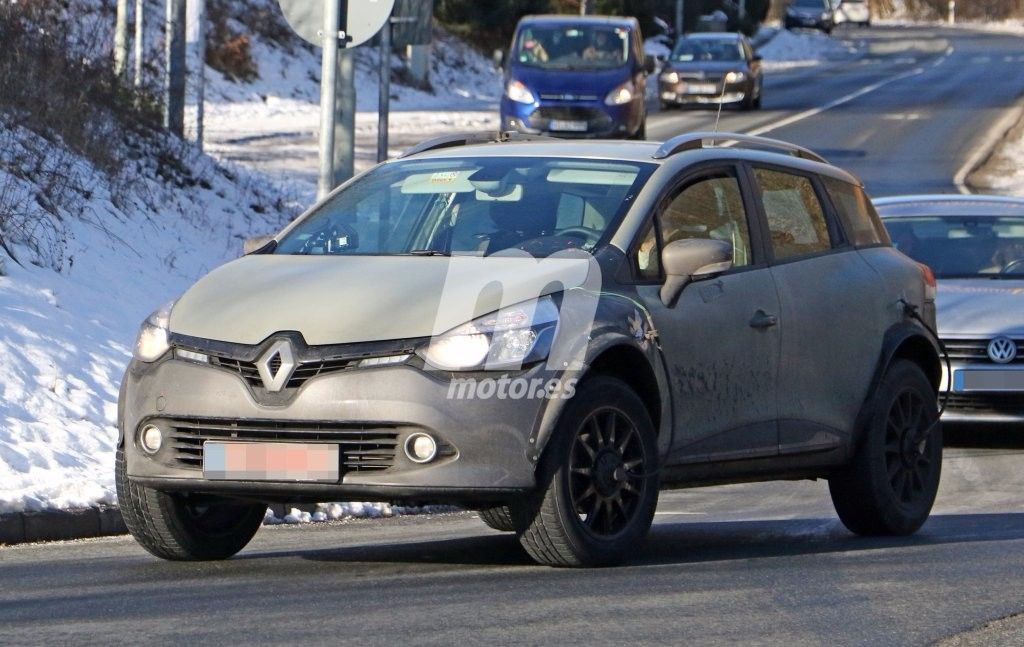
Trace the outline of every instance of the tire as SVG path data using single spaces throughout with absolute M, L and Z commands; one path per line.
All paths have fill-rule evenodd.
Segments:
M 660 111 L 668 111 L 676 108 L 676 105 L 670 102 L 664 101 L 660 101 Z
M 754 110 L 757 106 L 757 100 L 754 96 L 754 88 L 751 88 L 749 92 L 746 93 L 740 105 L 741 110 L 746 111 Z
M 897 536 L 915 533 L 928 518 L 936 496 L 941 476 L 943 443 L 935 392 L 921 368 L 909 360 L 897 360 L 887 371 L 873 399 L 871 413 L 854 460 L 845 470 L 829 479 L 829 486 L 835 509 L 844 525 L 855 534 L 871 536 Z
M 634 140 L 640 140 L 642 141 L 646 139 L 646 116 L 642 121 L 638 129 L 630 138 Z
M 527 505 L 513 507 L 516 524 L 521 528 L 520 541 L 527 553 L 538 563 L 552 566 L 585 567 L 617 564 L 636 551 L 651 526 L 658 498 L 657 453 L 654 427 L 643 403 L 633 390 L 620 380 L 597 375 L 581 383 L 559 420 L 538 471 L 541 489 Z
M 185 495 L 167 493 L 133 483 L 127 475 L 123 449 L 117 449 L 115 475 L 118 503 L 127 528 L 140 545 L 155 556 L 172 561 L 204 561 L 225 559 L 235 554 L 247 545 L 261 525 L 266 511 L 265 504 L 241 504 L 210 496 L 191 503 Z
M 754 100 L 753 107 L 756 110 L 760 110 L 762 107 L 762 99 L 763 87 L 759 89 L 756 99 Z
M 507 506 L 499 506 L 478 511 L 480 518 L 486 525 L 495 530 L 506 532 L 515 531 L 516 527 L 513 518 L 511 509 Z

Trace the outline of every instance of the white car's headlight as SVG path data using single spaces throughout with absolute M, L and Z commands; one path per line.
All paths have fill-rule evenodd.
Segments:
M 679 73 L 675 71 L 671 71 L 666 73 L 661 76 L 661 81 L 665 83 L 671 84 L 675 84 L 679 82 L 680 78 Z
M 536 102 L 536 98 L 532 92 L 521 82 L 517 80 L 510 80 L 506 87 L 506 95 L 513 101 L 525 104 L 532 104 Z
M 746 77 L 745 73 L 736 71 L 731 71 L 726 74 L 725 79 L 726 83 L 733 83 L 742 82 Z
M 632 81 L 628 81 L 618 86 L 609 93 L 605 99 L 605 104 L 610 106 L 621 105 L 628 103 L 633 100 L 635 93 L 635 87 Z
M 166 304 L 147 318 L 140 328 L 136 340 L 134 348 L 134 357 L 143 362 L 154 362 L 162 356 L 170 349 L 169 338 L 169 316 L 174 303 L 173 301 Z
M 448 371 L 515 369 L 525 364 L 546 358 L 552 346 L 558 321 L 558 310 L 551 298 L 547 296 L 538 299 L 507 307 L 457 327 L 435 338 L 418 352 L 431 368 Z

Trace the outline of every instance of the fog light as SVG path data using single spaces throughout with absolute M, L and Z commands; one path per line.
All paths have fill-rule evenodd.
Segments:
M 405 452 L 410 461 L 417 463 L 425 463 L 429 462 L 435 458 L 437 454 L 437 443 L 430 435 L 423 433 L 416 433 L 409 436 L 405 443 Z
M 154 454 L 159 451 L 162 445 L 162 433 L 160 429 L 153 425 L 148 425 L 142 429 L 140 436 L 140 444 L 143 450 L 150 454 Z

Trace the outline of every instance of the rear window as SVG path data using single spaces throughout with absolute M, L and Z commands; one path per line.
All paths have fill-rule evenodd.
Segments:
M 775 259 L 780 260 L 810 255 L 828 250 L 832 245 L 827 219 L 811 180 L 806 177 L 765 169 L 758 168 L 754 171 L 759 186 L 760 196 L 767 218 Z
M 873 206 L 864 191 L 858 186 L 828 177 L 822 177 L 823 182 L 831 198 L 849 240 L 856 247 L 864 247 L 882 244 L 889 244 L 889 238 Z

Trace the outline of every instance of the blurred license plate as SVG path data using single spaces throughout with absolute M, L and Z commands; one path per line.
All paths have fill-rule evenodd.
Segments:
M 684 87 L 684 92 L 691 94 L 716 94 L 718 89 L 716 84 L 708 83 L 687 83 Z
M 203 444 L 203 478 L 216 480 L 293 481 L 326 482 L 337 482 L 340 478 L 340 450 L 338 445 L 322 444 L 222 442 L 208 441 Z
M 954 372 L 954 391 L 1024 391 L 1024 370 L 959 370 Z
M 562 120 L 551 120 L 549 124 L 550 131 L 561 131 L 584 132 L 588 129 L 588 125 L 586 121 Z

